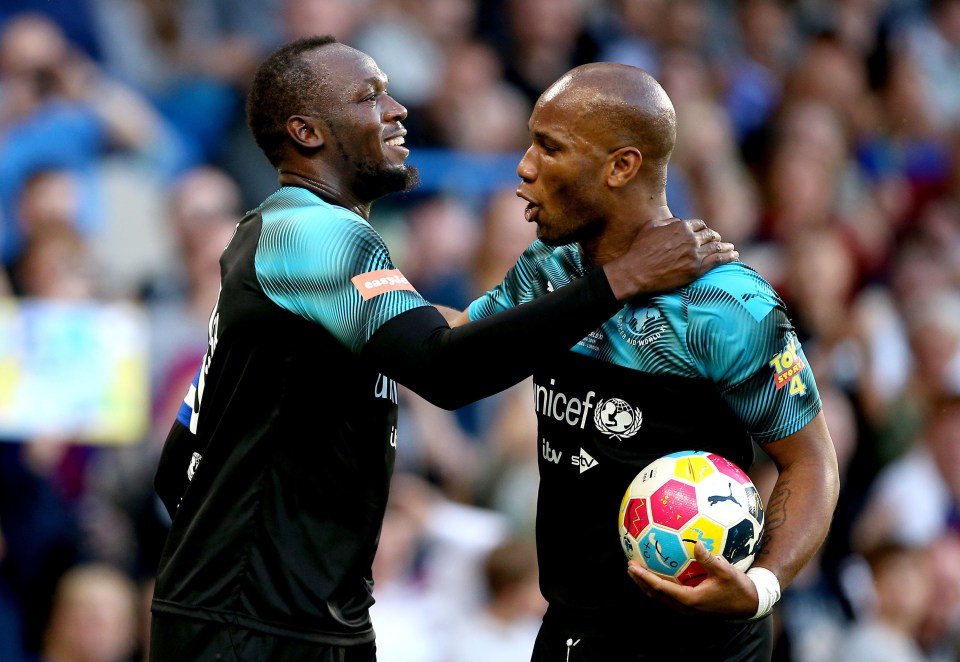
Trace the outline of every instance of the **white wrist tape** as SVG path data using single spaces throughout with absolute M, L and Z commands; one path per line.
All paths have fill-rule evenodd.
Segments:
M 781 589 L 779 581 L 774 573 L 765 568 L 759 567 L 753 567 L 748 570 L 746 574 L 753 582 L 757 590 L 759 598 L 757 612 L 750 620 L 755 620 L 763 617 L 771 612 L 774 606 L 781 596 Z

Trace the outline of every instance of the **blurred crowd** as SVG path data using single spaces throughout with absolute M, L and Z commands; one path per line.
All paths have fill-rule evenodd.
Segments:
M 326 33 L 371 54 L 390 77 L 391 94 L 409 109 L 407 144 L 423 178 L 419 190 L 378 202 L 372 216 L 405 274 L 430 301 L 460 308 L 497 282 L 534 235 L 514 194 L 517 162 L 528 142 L 526 119 L 540 91 L 573 65 L 611 59 L 645 68 L 660 80 L 678 109 L 678 138 L 667 191 L 674 214 L 705 219 L 782 293 L 815 373 L 842 468 L 841 500 L 827 544 L 776 607 L 777 659 L 804 662 L 938 662 L 960 659 L 960 0 L 101 0 L 1 0 L 0 5 L 0 294 L 12 300 L 86 304 L 135 303 L 147 320 L 149 424 L 143 434 L 114 445 L 92 444 L 65 434 L 9 435 L 0 445 L 0 662 L 127 662 L 144 658 L 152 577 L 168 523 L 150 485 L 159 449 L 206 345 L 207 316 L 218 294 L 218 256 L 241 216 L 275 188 L 277 177 L 247 134 L 243 110 L 246 86 L 258 61 L 286 39 Z M 531 539 L 537 488 L 536 429 L 528 383 L 452 414 L 402 392 L 398 469 L 375 570 L 374 621 L 383 662 L 526 661 L 543 609 Z M 771 486 L 775 469 L 760 450 L 752 475 L 762 492 Z

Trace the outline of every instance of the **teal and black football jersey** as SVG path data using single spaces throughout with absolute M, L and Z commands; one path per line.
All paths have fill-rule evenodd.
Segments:
M 635 475 L 650 461 L 672 452 L 690 449 L 716 452 L 748 470 L 753 460 L 753 442 L 761 444 L 784 438 L 806 426 L 822 408 L 815 381 L 780 298 L 756 272 L 739 262 L 714 268 L 687 287 L 631 303 L 568 350 L 543 356 L 533 380 L 533 405 L 537 413 L 540 480 L 537 519 L 537 540 L 542 592 L 550 604 L 546 617 L 587 634 L 624 626 L 667 627 L 676 616 L 646 598 L 628 577 L 616 521 L 623 494 Z M 500 284 L 468 307 L 471 320 L 479 319 L 561 288 L 583 276 L 583 266 L 577 246 L 549 247 L 539 241 L 530 246 Z
M 242 219 L 221 258 L 221 291 L 209 322 L 209 347 L 165 446 L 156 480 L 157 489 L 174 518 L 159 569 L 153 609 L 310 641 L 340 644 L 373 640 L 368 614 L 372 587 L 371 572 L 395 458 L 397 411 L 397 384 L 360 361 L 359 351 L 386 320 L 428 304 L 397 271 L 379 234 L 358 214 L 327 203 L 304 188 L 283 187 Z

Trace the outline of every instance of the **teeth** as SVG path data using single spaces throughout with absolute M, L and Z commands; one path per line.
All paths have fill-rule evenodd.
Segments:
M 404 145 L 405 141 L 404 136 L 398 136 L 385 141 L 385 144 L 392 146 L 400 146 Z

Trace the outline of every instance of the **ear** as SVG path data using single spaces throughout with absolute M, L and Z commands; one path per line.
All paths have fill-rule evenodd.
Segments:
M 642 164 L 643 159 L 639 150 L 632 146 L 626 146 L 617 150 L 610 155 L 607 162 L 608 171 L 606 184 L 612 188 L 621 188 L 634 179 Z
M 325 141 L 320 122 L 313 117 L 295 115 L 287 119 L 286 126 L 287 132 L 296 145 L 312 149 L 316 149 L 322 146 Z

